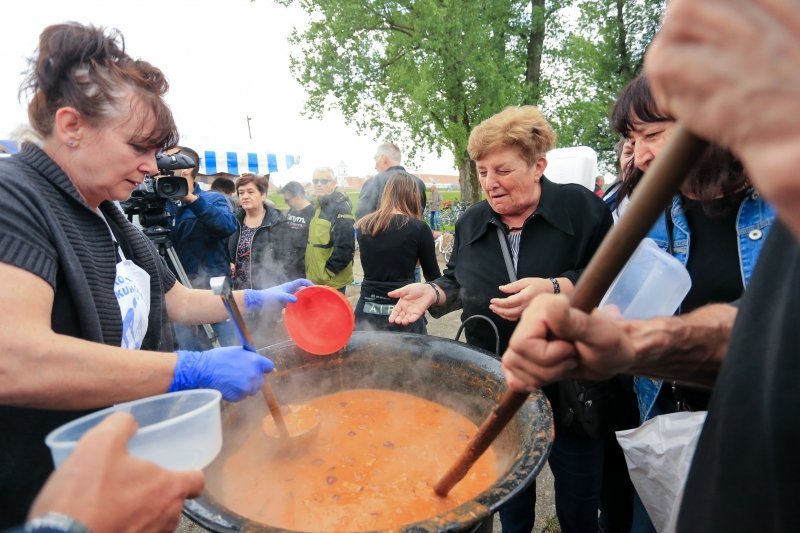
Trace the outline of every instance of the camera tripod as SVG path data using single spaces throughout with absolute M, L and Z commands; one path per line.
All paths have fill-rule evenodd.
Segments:
M 169 230 L 161 226 L 151 226 L 153 227 L 143 228 L 143 232 L 156 246 L 160 255 L 164 258 L 168 265 L 171 265 L 181 284 L 189 289 L 193 288 L 174 247 L 173 242 L 168 238 Z M 204 323 L 201 326 L 212 347 L 216 348 L 220 347 L 217 334 L 209 324 Z

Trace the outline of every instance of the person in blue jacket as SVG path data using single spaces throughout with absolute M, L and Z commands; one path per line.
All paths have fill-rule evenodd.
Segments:
M 775 220 L 775 209 L 755 191 L 740 161 L 729 152 L 712 144 L 706 151 L 647 236 L 682 263 L 689 270 L 693 285 L 678 312 L 686 313 L 708 303 L 736 301 L 747 285 L 766 238 Z M 643 174 L 658 156 L 674 130 L 675 120 L 660 109 L 652 95 L 648 79 L 642 74 L 626 86 L 612 112 L 612 128 L 633 145 L 633 166 L 624 185 L 623 195 L 635 194 L 634 188 Z M 705 409 L 709 394 L 675 387 L 668 391 L 660 380 L 636 378 L 636 386 L 642 422 L 659 414 L 684 409 L 694 410 Z
M 208 289 L 210 277 L 231 276 L 231 261 L 227 247 L 227 240 L 238 229 L 238 224 L 224 194 L 214 191 L 204 191 L 195 180 L 199 170 L 199 156 L 195 150 L 182 146 L 177 148 L 177 152 L 187 156 L 195 162 L 194 168 L 173 171 L 175 175 L 183 177 L 189 184 L 189 193 L 177 202 L 167 202 L 167 208 L 172 220 L 169 236 L 191 288 Z M 187 326 L 175 323 L 175 330 L 178 343 L 182 349 L 201 350 L 210 348 L 213 344 L 200 326 Z M 236 343 L 236 337 L 230 321 L 210 324 L 221 346 L 228 346 Z M 177 275 L 175 264 L 170 266 Z
M 747 286 L 764 243 L 775 221 L 775 209 L 754 190 L 740 161 L 729 152 L 712 144 L 703 155 L 648 234 L 659 246 L 681 262 L 687 268 L 693 285 L 676 314 L 686 314 L 709 303 L 726 303 L 738 300 Z M 675 128 L 675 119 L 661 110 L 652 95 L 648 79 L 642 75 L 628 83 L 611 113 L 612 128 L 633 148 L 633 166 L 626 169 L 623 182 L 615 199 L 617 216 L 624 217 L 626 202 L 644 173 L 659 155 Z M 644 422 L 658 415 L 684 411 L 706 410 L 712 390 L 636 375 L 633 381 L 639 409 L 640 422 Z M 656 531 L 637 496 L 634 500 L 632 533 L 647 533 Z
M 172 225 L 169 236 L 192 286 L 196 288 L 208 288 L 209 278 L 231 274 L 230 265 L 231 261 L 227 248 L 227 240 L 237 230 L 238 225 L 224 195 L 215 191 L 204 191 L 195 180 L 199 170 L 199 157 L 196 151 L 186 147 L 178 147 L 178 152 L 191 158 L 196 163 L 193 168 L 174 171 L 176 175 L 185 178 L 189 186 L 189 193 L 175 202 L 167 202 L 167 209 L 172 217 Z

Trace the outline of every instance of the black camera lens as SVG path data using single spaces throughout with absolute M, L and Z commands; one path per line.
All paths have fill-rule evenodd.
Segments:
M 176 176 L 164 176 L 159 178 L 156 183 L 156 192 L 161 198 L 172 199 L 183 197 L 189 193 L 187 180 L 185 178 Z

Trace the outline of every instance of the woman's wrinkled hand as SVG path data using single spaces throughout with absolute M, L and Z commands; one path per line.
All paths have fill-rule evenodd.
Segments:
M 389 298 L 399 298 L 389 317 L 389 322 L 397 324 L 406 325 L 410 324 L 418 320 L 435 301 L 436 297 L 433 287 L 425 283 L 413 283 L 388 293 Z
M 503 298 L 494 298 L 490 300 L 490 310 L 502 318 L 511 321 L 517 321 L 533 299 L 540 294 L 553 294 L 553 284 L 549 279 L 541 278 L 523 278 L 514 282 L 504 285 L 499 286 L 499 290 L 511 296 Z

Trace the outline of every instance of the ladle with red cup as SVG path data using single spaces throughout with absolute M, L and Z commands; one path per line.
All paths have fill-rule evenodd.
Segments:
M 349 302 L 341 293 L 325 286 L 307 286 L 296 292 L 297 302 L 289 304 L 286 309 L 285 322 L 290 338 L 302 349 L 316 355 L 328 355 L 336 352 L 345 346 L 351 337 L 354 323 L 354 314 Z M 286 412 L 297 421 L 298 431 L 290 434 L 284 415 L 284 409 L 280 404 L 266 376 L 261 389 L 277 431 L 280 444 L 298 445 L 312 439 L 317 433 L 322 421 L 319 413 L 309 406 L 287 407 Z M 209 283 L 213 292 L 221 297 L 244 349 L 257 353 L 254 343 L 233 296 L 230 282 L 228 276 L 212 277 Z M 264 429 L 268 437 L 272 437 L 270 430 Z
M 316 355 L 330 355 L 342 349 L 351 338 L 354 326 L 354 312 L 348 299 L 338 290 L 322 285 L 314 285 L 301 288 L 295 295 L 298 301 L 287 305 L 284 318 L 287 332 L 294 343 L 306 352 Z

